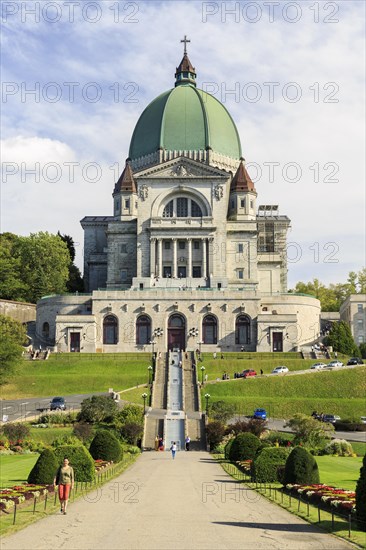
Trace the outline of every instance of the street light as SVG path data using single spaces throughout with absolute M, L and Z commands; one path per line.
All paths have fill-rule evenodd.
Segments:
M 148 366 L 148 384 L 150 385 L 152 382 L 152 374 L 153 368 L 150 364 L 150 366 Z
M 202 365 L 200 369 L 201 371 L 201 382 L 203 386 L 204 380 L 204 375 L 205 367 Z
M 154 340 L 152 340 L 149 342 L 152 346 L 152 355 L 154 358 L 154 347 L 156 343 Z
M 204 397 L 205 397 L 206 401 L 206 416 L 208 416 L 208 412 L 209 408 L 208 410 L 209 404 L 210 394 L 206 393 Z
M 197 342 L 198 347 L 199 345 L 199 354 L 201 357 L 201 347 L 204 342 L 203 341 L 199 341 L 200 342 Z
M 143 400 L 144 404 L 144 416 L 146 413 L 146 405 L 147 393 L 143 393 L 141 396 Z

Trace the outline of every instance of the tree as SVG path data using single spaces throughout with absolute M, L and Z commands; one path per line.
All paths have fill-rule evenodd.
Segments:
M 79 445 L 66 445 L 57 447 L 54 451 L 58 464 L 61 464 L 63 459 L 66 457 L 70 460 L 70 465 L 73 467 L 76 481 L 93 481 L 95 477 L 95 467 L 93 459 L 88 450 L 81 444 Z
M 94 438 L 91 443 L 89 451 L 92 457 L 96 460 L 100 459 L 108 461 L 119 462 L 122 458 L 122 449 L 120 444 L 114 434 L 107 430 L 98 430 Z
M 240 433 L 235 438 L 230 448 L 229 455 L 230 461 L 235 462 L 237 461 L 252 460 L 255 458 L 258 448 L 261 447 L 261 443 L 258 437 L 257 437 L 251 433 Z
M 213 421 L 208 423 L 206 430 L 207 443 L 210 445 L 210 449 L 213 450 L 221 443 L 224 437 L 225 433 L 225 427 L 223 423 L 219 421 Z
M 251 418 L 247 420 L 240 420 L 233 424 L 228 427 L 228 432 L 232 432 L 237 435 L 238 433 L 250 432 L 258 437 L 267 430 L 267 421 L 263 419 L 257 419 Z
M 235 411 L 235 405 L 221 400 L 212 403 L 210 407 L 209 415 L 212 419 L 220 422 L 225 423 L 234 415 Z
M 127 422 L 122 424 L 120 428 L 120 434 L 123 439 L 129 444 L 137 446 L 139 440 L 141 440 L 143 433 L 143 426 L 141 423 L 133 422 Z
M 328 336 L 324 340 L 325 345 L 332 346 L 335 351 L 342 353 L 346 355 L 352 355 L 359 356 L 360 354 L 359 350 L 353 339 L 352 335 L 351 330 L 347 323 L 343 321 L 337 323 L 333 323 L 330 331 Z
M 35 484 L 52 484 L 59 465 L 56 458 L 54 452 L 50 449 L 47 448 L 42 451 L 36 463 L 29 474 L 28 479 L 28 483 Z
M 314 457 L 303 447 L 295 447 L 290 454 L 286 462 L 284 474 L 284 485 L 291 483 L 292 484 L 319 484 L 319 472 L 317 463 Z
M 81 410 L 78 414 L 77 420 L 85 422 L 97 423 L 105 421 L 113 420 L 118 408 L 116 402 L 108 396 L 93 396 L 84 400 L 81 404 Z
M 20 260 L 19 256 L 14 254 L 14 250 L 18 237 L 11 233 L 5 233 L 1 235 L 0 244 L 0 297 L 3 299 L 19 301 L 26 301 L 28 291 L 28 287 L 22 279 Z
M 84 288 L 84 285 L 79 268 L 74 264 L 75 258 L 75 246 L 74 241 L 72 237 L 68 235 L 62 235 L 58 230 L 57 234 L 61 239 L 67 246 L 70 256 L 71 262 L 69 268 L 69 277 L 66 284 L 68 292 L 83 292 Z
M 298 413 L 286 422 L 285 427 L 290 427 L 295 434 L 294 442 L 295 446 L 299 444 L 314 448 L 323 444 L 325 439 L 330 439 L 334 431 L 334 426 L 329 423 L 323 423 L 309 416 L 299 413 Z
M 364 531 L 366 531 L 366 453 L 363 459 L 363 464 L 360 470 L 360 476 L 357 482 L 356 489 L 356 516 L 359 523 L 360 528 Z
M 22 345 L 26 344 L 26 331 L 23 325 L 17 321 L 3 315 L 0 315 L 0 385 L 4 384 L 12 374 L 21 360 L 23 350 Z
M 279 479 L 280 467 L 284 467 L 289 454 L 288 450 L 286 448 L 274 447 L 269 447 L 263 449 L 253 462 L 252 473 L 255 481 L 261 483 L 282 481 Z

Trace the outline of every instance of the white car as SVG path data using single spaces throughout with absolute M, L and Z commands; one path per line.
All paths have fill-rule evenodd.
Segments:
M 322 369 L 328 366 L 324 363 L 320 362 L 318 363 L 316 363 L 311 366 L 310 369 Z
M 335 361 L 332 361 L 326 366 L 332 368 L 336 367 L 340 367 L 344 366 L 342 362 L 337 360 L 333 360 Z
M 274 368 L 272 372 L 272 374 L 276 374 L 287 373 L 289 372 L 289 369 L 285 366 L 279 366 L 275 368 Z

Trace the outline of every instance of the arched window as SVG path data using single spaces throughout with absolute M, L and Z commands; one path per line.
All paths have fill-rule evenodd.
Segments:
M 203 338 L 203 344 L 217 344 L 217 320 L 215 316 L 211 315 L 207 315 L 203 320 L 202 330 Z
M 163 217 L 166 218 L 179 217 L 177 218 L 186 217 L 201 217 L 204 215 L 200 206 L 193 200 L 188 198 L 183 197 L 179 197 L 171 200 L 165 207 L 163 213 Z
M 151 320 L 147 315 L 142 315 L 137 318 L 136 325 L 136 344 L 141 345 L 148 344 L 151 340 Z
M 113 345 L 118 343 L 118 323 L 117 318 L 113 315 L 109 315 L 104 318 L 103 325 L 103 344 L 111 344 Z
M 235 344 L 250 344 L 250 318 L 245 315 L 241 315 L 236 318 L 235 331 Z
M 44 322 L 42 328 L 42 334 L 43 338 L 49 339 L 49 324 L 48 322 Z

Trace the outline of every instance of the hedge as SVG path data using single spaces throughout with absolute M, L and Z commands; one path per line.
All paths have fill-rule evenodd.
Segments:
M 93 481 L 95 477 L 95 468 L 94 461 L 88 450 L 82 445 L 72 446 L 74 445 L 65 445 L 56 448 L 54 451 L 56 458 L 60 465 L 65 457 L 69 458 L 70 466 L 74 467 L 75 481 L 80 481 L 84 482 L 89 481 Z

